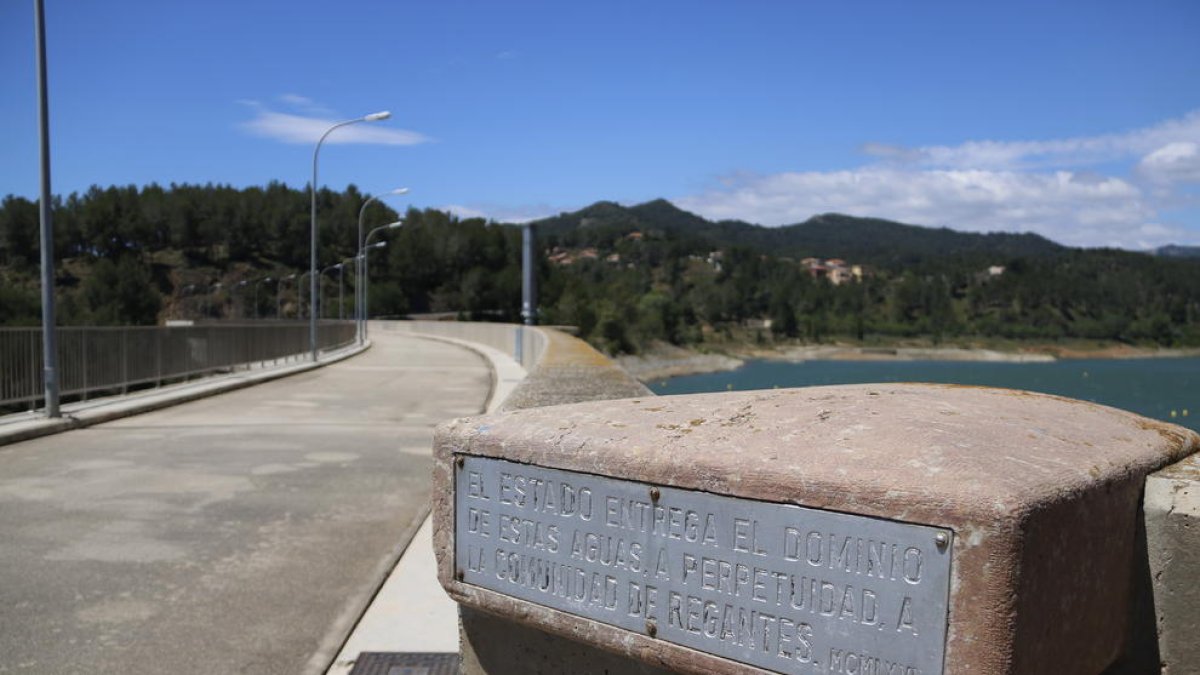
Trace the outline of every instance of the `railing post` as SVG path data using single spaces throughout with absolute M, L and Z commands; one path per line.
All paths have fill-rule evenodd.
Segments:
M 154 332 L 155 360 L 154 358 L 155 368 L 155 379 L 154 384 L 155 388 L 162 387 L 162 344 L 163 330 L 171 330 L 165 327 L 161 328 L 156 327 Z
M 122 378 L 122 395 L 126 394 L 128 390 L 129 377 L 128 372 L 128 340 L 129 328 L 121 328 L 121 346 Z
M 86 401 L 88 396 L 89 377 L 88 340 L 89 331 L 85 330 L 81 330 L 81 336 L 82 352 L 81 356 L 82 368 L 82 399 Z
M 30 331 L 29 357 L 28 362 L 30 366 L 30 388 L 29 392 L 30 398 L 30 411 L 36 411 L 38 398 L 37 393 L 37 382 L 38 382 L 36 365 L 39 361 L 36 357 L 36 346 L 39 335 L 33 331 Z

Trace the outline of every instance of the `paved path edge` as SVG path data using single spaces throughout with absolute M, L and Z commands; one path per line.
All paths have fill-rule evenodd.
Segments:
M 406 527 L 397 545 L 377 566 L 372 576 L 372 581 L 363 592 L 347 600 L 317 649 L 311 656 L 303 671 L 307 675 L 316 675 L 325 673 L 333 667 L 344 646 L 348 642 L 364 616 L 411 545 L 417 532 L 431 514 L 431 503 L 426 502 Z
M 11 423 L 11 428 L 0 428 L 0 446 L 69 431 L 161 409 L 279 379 L 336 363 L 366 351 L 372 344 L 368 341 L 364 345 L 345 348 L 327 353 L 317 362 L 309 362 L 261 370 L 256 372 L 246 371 L 212 377 L 130 395 L 115 396 L 110 402 L 88 401 L 93 407 L 73 412 L 67 412 L 59 419 L 40 418 Z
M 343 628 L 340 638 L 331 653 L 327 650 L 331 645 L 331 638 L 340 632 L 336 628 L 330 632 L 310 661 L 305 672 L 329 674 L 349 672 L 353 667 L 353 658 L 344 665 L 338 661 L 345 649 L 362 623 L 375 600 L 408 551 L 417 532 L 431 514 L 431 505 L 427 504 L 424 513 L 404 535 L 395 555 L 388 564 L 381 566 L 383 572 L 370 595 L 363 604 L 359 605 L 350 625 Z M 526 376 L 525 370 L 515 363 L 505 363 L 512 358 L 500 350 L 475 342 L 458 338 L 412 331 L 403 333 L 415 337 L 455 345 L 476 353 L 487 363 L 492 375 L 489 392 L 483 412 L 495 412 L 513 392 L 515 388 Z M 324 654 L 323 668 L 317 670 L 310 670 L 320 662 Z M 340 617 L 335 626 L 341 626 Z M 430 576 L 437 576 L 431 571 Z

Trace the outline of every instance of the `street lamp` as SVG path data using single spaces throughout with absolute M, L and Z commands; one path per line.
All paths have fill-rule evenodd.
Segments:
M 255 282 L 254 289 L 254 319 L 260 319 L 259 300 L 259 287 L 261 283 L 269 283 L 275 280 L 269 276 Z
M 244 287 L 250 282 L 247 280 L 241 280 L 235 285 L 235 289 L 239 289 Z M 234 306 L 236 309 L 237 303 L 237 298 L 236 294 L 233 294 Z M 244 307 L 244 297 L 243 300 L 243 309 Z
M 43 385 L 46 416 L 51 419 L 62 417 L 59 406 L 60 396 L 54 279 L 54 248 L 52 208 L 47 67 L 46 52 L 44 5 L 43 0 L 35 0 L 35 32 L 37 81 L 40 172 L 40 194 L 39 203 L 42 331 Z
M 277 304 L 276 319 L 278 320 L 282 318 L 281 311 L 281 300 L 282 296 L 283 282 L 297 278 L 295 273 L 279 279 L 279 283 L 277 285 Z
M 367 245 L 364 249 L 361 255 L 362 260 L 363 278 L 364 282 L 363 295 L 365 301 L 367 297 L 368 288 L 367 269 L 367 255 L 371 249 L 377 249 L 386 247 L 387 241 L 381 241 L 374 244 Z M 364 301 L 364 318 L 362 326 L 364 333 L 366 332 L 367 303 Z
M 357 256 L 355 289 L 356 297 L 355 307 L 357 340 L 360 345 L 364 342 L 365 337 L 364 333 L 365 315 L 361 309 L 365 304 L 365 298 L 362 294 L 364 271 L 361 260 L 361 254 L 364 246 L 363 227 L 364 215 L 368 205 L 386 196 L 395 195 L 402 195 L 408 193 L 409 189 L 405 187 L 401 187 L 384 194 L 372 197 L 361 205 L 358 221 L 358 250 L 359 256 Z
M 360 251 L 362 269 L 363 285 L 363 306 L 361 327 L 364 339 L 367 333 L 367 320 L 369 317 L 369 299 L 367 293 L 369 289 L 367 251 L 371 248 L 379 248 L 383 247 L 379 245 L 371 246 L 370 242 L 373 236 L 379 232 L 385 230 L 393 229 L 401 226 L 406 222 L 402 220 L 374 228 L 368 233 L 364 240 L 364 244 Z M 386 244 L 386 242 L 379 242 L 379 244 Z
M 302 293 L 304 282 L 304 278 L 313 274 L 309 271 L 304 271 L 299 277 L 297 283 L 297 318 L 303 318 L 303 302 Z M 309 301 L 309 312 L 311 317 L 313 313 L 313 298 L 310 294 Z
M 323 282 L 323 276 L 327 271 L 335 269 L 339 270 L 339 278 L 341 278 L 341 271 L 344 265 L 340 262 L 329 266 L 321 270 L 321 279 L 318 280 Z M 324 306 L 325 304 L 323 300 L 323 287 L 322 289 L 322 300 L 319 304 L 319 306 Z M 340 285 L 339 286 L 339 295 L 341 294 Z
M 390 118 L 391 113 L 387 111 L 382 111 L 357 118 L 336 123 L 327 129 L 320 138 L 314 150 L 313 161 L 313 179 L 310 187 L 311 197 L 310 258 L 310 302 L 317 297 L 317 214 L 316 197 L 318 186 L 318 161 L 320 147 L 326 137 L 335 130 L 341 127 L 360 122 L 367 122 L 380 121 Z M 316 312 L 310 310 L 310 344 L 312 360 L 317 362 L 318 356 L 317 325 Z
M 214 284 L 210 285 L 205 295 L 205 317 L 211 313 L 213 301 L 213 296 L 219 293 L 220 289 L 222 286 L 221 282 L 215 282 Z M 219 313 L 219 307 L 218 309 L 218 315 Z

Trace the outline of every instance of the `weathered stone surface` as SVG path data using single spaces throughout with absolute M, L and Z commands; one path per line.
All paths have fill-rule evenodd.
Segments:
M 1194 455 L 1146 478 L 1144 504 L 1150 573 L 1159 637 L 1159 655 L 1163 674 L 1195 673 L 1200 670 L 1200 581 L 1200 455 Z
M 526 378 L 506 401 L 502 409 L 506 411 L 561 404 L 642 396 L 652 397 L 653 393 L 606 357 L 581 340 L 556 330 L 540 329 L 548 340 L 542 357 Z
M 622 400 L 542 408 L 455 421 L 439 428 L 435 440 L 435 539 L 441 582 L 458 602 L 537 628 L 682 672 L 748 672 L 746 666 L 458 582 L 454 578 L 453 453 L 465 453 L 675 487 L 933 525 L 955 530 L 946 673 L 1097 673 L 1119 655 L 1127 633 L 1138 498 L 1146 475 L 1197 450 L 1200 438 L 1191 431 L 1102 406 L 1026 392 L 953 386 L 888 384 Z

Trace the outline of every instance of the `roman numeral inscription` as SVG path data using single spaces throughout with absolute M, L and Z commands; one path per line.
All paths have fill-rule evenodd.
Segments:
M 665 487 L 465 455 L 456 472 L 456 564 L 464 582 L 663 640 L 778 672 L 866 675 L 931 675 L 943 671 L 952 533 L 935 527 Z

